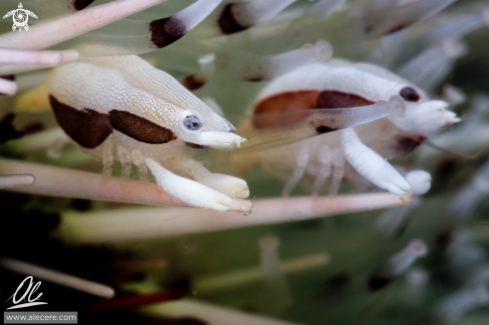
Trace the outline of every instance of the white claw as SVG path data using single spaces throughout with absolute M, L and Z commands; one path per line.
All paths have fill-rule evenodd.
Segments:
M 383 158 L 375 152 L 363 144 L 352 128 L 347 128 L 342 131 L 342 147 L 345 157 L 352 166 L 364 177 L 374 184 L 392 193 L 400 196 L 405 195 L 411 192 L 411 186 L 407 180 L 398 172 Z
M 406 179 L 411 185 L 412 189 L 412 193 L 415 195 L 422 195 L 426 193 L 430 190 L 431 184 L 431 180 L 432 180 L 431 176 L 428 172 L 421 170 L 415 170 L 410 172 L 406 175 Z
M 432 100 L 420 104 L 406 112 L 405 116 L 397 118 L 392 117 L 391 121 L 396 124 L 400 128 L 410 132 L 428 135 L 436 132 L 443 128 L 447 127 L 453 124 L 461 121 L 454 112 L 447 110 L 448 106 L 446 102 L 438 100 Z
M 242 179 L 233 176 L 215 173 L 211 173 L 200 178 L 196 179 L 199 182 L 205 185 L 222 193 L 231 197 L 243 198 L 247 198 L 250 194 L 249 188 L 246 181 Z
M 433 100 L 421 105 L 424 105 L 426 110 L 430 113 L 434 113 L 438 114 L 438 118 L 440 121 L 450 125 L 461 121 L 461 119 L 457 117 L 455 113 L 448 110 L 447 111 L 448 105 L 446 102 L 438 100 Z
M 220 211 L 228 211 L 233 200 L 229 197 L 211 188 L 189 179 L 178 176 L 162 167 L 159 163 L 149 158 L 145 158 L 146 165 L 148 166 L 154 176 L 159 187 L 168 193 L 189 204 L 196 207 L 210 209 Z
M 247 139 L 243 138 L 238 135 L 233 133 L 215 132 L 201 132 L 197 137 L 195 143 L 198 144 L 212 147 L 214 148 L 227 149 L 235 147 L 240 147 L 240 144 L 247 141 Z

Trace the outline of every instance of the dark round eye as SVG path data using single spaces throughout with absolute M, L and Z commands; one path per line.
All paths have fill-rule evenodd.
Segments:
M 416 91 L 416 90 L 410 87 L 403 87 L 400 92 L 400 96 L 405 100 L 411 102 L 417 102 L 420 98 L 420 97 Z
M 184 126 L 188 129 L 191 130 L 196 130 L 200 129 L 203 125 L 201 121 L 195 116 L 191 115 L 192 116 L 187 116 L 183 121 Z

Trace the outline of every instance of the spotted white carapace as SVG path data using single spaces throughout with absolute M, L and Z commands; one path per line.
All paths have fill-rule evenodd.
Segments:
M 249 190 L 245 181 L 231 176 L 211 173 L 199 162 L 191 159 L 196 147 L 208 147 L 224 149 L 238 147 L 245 139 L 235 134 L 236 130 L 230 122 L 217 114 L 209 107 L 183 87 L 180 83 L 168 74 L 155 68 L 144 60 L 136 56 L 93 58 L 59 67 L 53 70 L 47 81 L 50 102 L 58 122 L 65 132 L 86 152 L 95 157 L 103 160 L 104 174 L 111 175 L 114 160 L 119 160 L 122 165 L 121 175 L 126 178 L 130 176 L 132 163 L 137 166 L 140 179 L 148 180 L 147 167 L 151 170 L 159 186 L 167 192 L 185 202 L 197 207 L 219 210 L 227 210 L 232 202 L 231 197 L 248 198 Z M 178 176 L 172 172 L 195 179 L 195 181 Z
M 439 100 L 430 100 L 426 93 L 411 83 L 383 68 L 369 63 L 353 63 L 336 59 L 326 63 L 318 62 L 301 67 L 270 82 L 259 95 L 252 108 L 252 122 L 255 128 L 262 131 L 279 128 L 292 130 L 298 124 L 319 136 L 271 149 L 249 153 L 248 159 L 240 159 L 243 169 L 259 162 L 271 174 L 288 180 L 283 193 L 287 196 L 301 179 L 312 188 L 313 194 L 318 194 L 330 177 L 330 194 L 336 194 L 342 179 L 346 178 L 357 184 L 365 183 L 365 179 L 378 186 L 398 195 L 411 193 L 411 184 L 386 160 L 410 152 L 432 134 L 437 131 L 459 121 L 454 113 L 446 109 L 448 104 Z M 318 119 L 310 119 L 314 114 L 328 116 L 318 123 Z M 348 120 L 362 113 L 362 121 Z M 353 127 L 338 131 L 338 129 L 347 127 L 348 123 Z

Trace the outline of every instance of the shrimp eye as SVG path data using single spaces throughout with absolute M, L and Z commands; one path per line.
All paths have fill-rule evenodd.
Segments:
M 400 96 L 406 101 L 413 102 L 417 102 L 420 98 L 420 97 L 417 92 L 413 88 L 409 87 L 403 87 L 400 92 Z
M 194 131 L 199 129 L 202 128 L 203 124 L 202 123 L 196 116 L 192 115 L 188 116 L 183 120 L 183 122 L 184 126 L 188 129 Z

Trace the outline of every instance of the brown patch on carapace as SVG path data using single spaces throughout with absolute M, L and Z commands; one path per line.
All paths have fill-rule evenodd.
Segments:
M 84 9 L 94 2 L 96 0 L 73 0 L 73 6 L 75 10 L 79 11 Z
M 254 125 L 257 129 L 266 128 L 281 127 L 298 123 L 309 116 L 306 110 L 319 109 L 330 109 L 354 107 L 371 105 L 375 103 L 358 95 L 328 90 L 321 91 L 317 90 L 299 90 L 297 91 L 289 91 L 277 94 L 264 99 L 257 104 L 253 110 L 254 120 Z M 314 127 L 319 134 L 335 131 L 337 130 L 326 125 L 315 125 Z M 272 116 L 260 117 L 259 114 L 277 114 L 277 116 Z M 304 114 L 287 114 L 285 113 L 299 112 L 304 110 Z
M 154 45 L 159 48 L 162 48 L 171 44 L 176 41 L 182 37 L 188 32 L 186 26 L 179 20 L 172 16 L 170 17 L 151 21 L 149 24 L 149 30 L 151 34 L 151 40 Z
M 239 32 L 245 30 L 250 27 L 243 26 L 237 21 L 234 15 L 232 10 L 234 3 L 230 3 L 225 6 L 221 14 L 218 19 L 218 24 L 223 34 L 231 34 Z
M 426 140 L 426 137 L 422 135 L 414 135 L 412 136 L 404 136 L 397 139 L 397 143 L 396 150 L 398 154 L 406 154 L 412 151 L 417 147 L 423 142 Z
M 1 75 L 0 78 L 7 80 L 14 81 L 15 81 L 16 78 L 15 75 L 11 74 L 9 75 Z
M 108 115 L 96 111 L 85 107 L 83 110 L 78 110 L 62 103 L 57 100 L 54 96 L 50 95 L 49 98 L 58 123 L 68 136 L 69 136 L 82 147 L 92 149 L 97 147 L 104 142 L 107 137 L 114 131 L 110 123 Z
M 191 74 L 193 75 L 186 76 L 183 80 L 183 84 L 188 90 L 193 91 L 194 91 L 200 88 L 205 85 L 206 81 L 197 78 L 195 74 Z
M 113 128 L 126 135 L 139 141 L 152 144 L 160 144 L 169 142 L 178 138 L 172 131 L 146 119 L 125 111 L 111 110 L 109 113 L 109 120 Z
M 316 108 L 345 108 L 372 105 L 375 103 L 362 97 L 354 94 L 346 93 L 338 91 L 333 91 L 325 90 L 320 93 L 318 97 L 317 104 Z
M 282 113 L 287 113 L 301 111 L 305 111 L 317 108 L 317 101 L 319 93 L 319 90 L 302 90 L 298 91 L 294 91 L 284 92 L 261 100 L 255 107 L 252 114 L 256 117 L 253 121 L 254 126 L 258 129 L 280 127 L 291 125 L 299 122 L 307 116 L 304 114 L 294 114 L 288 115 Z M 267 114 L 267 117 L 261 117 L 262 114 Z M 276 116 L 268 114 L 278 114 Z

